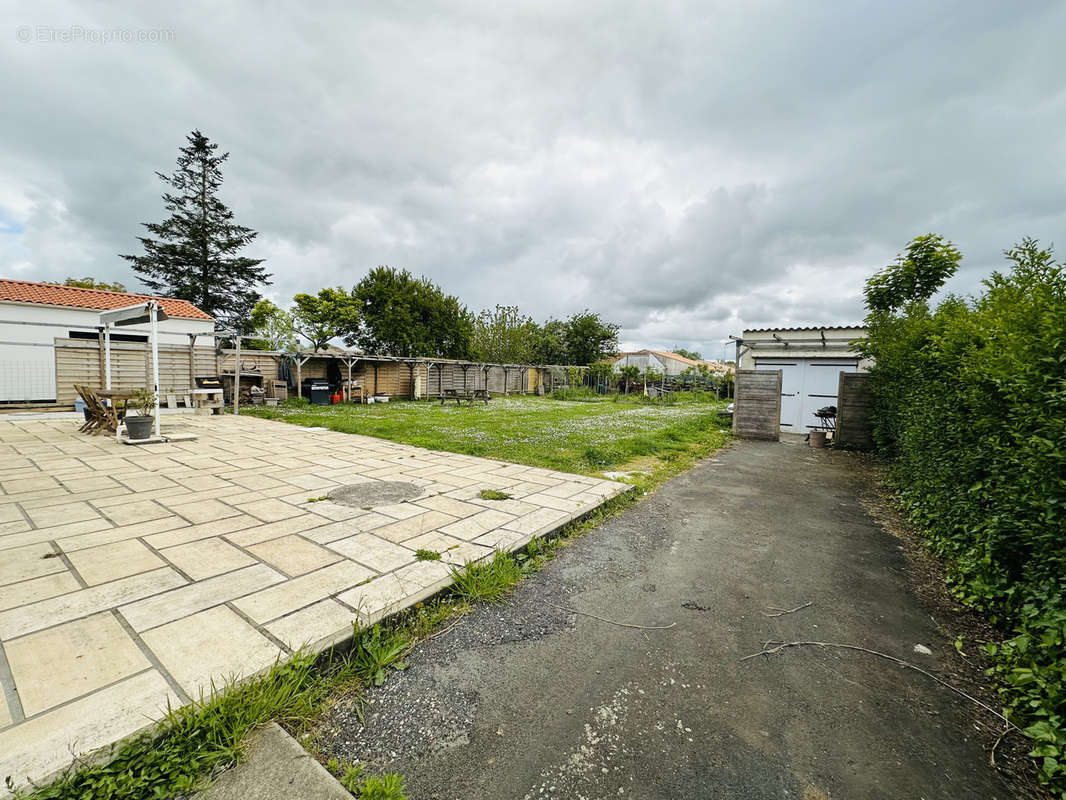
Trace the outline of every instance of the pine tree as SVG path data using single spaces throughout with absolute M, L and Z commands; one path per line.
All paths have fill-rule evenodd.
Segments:
M 143 255 L 123 255 L 146 286 L 167 296 L 187 300 L 222 322 L 243 329 L 259 297 L 258 286 L 270 283 L 268 273 L 260 266 L 264 260 L 238 256 L 239 251 L 255 239 L 258 232 L 233 222 L 233 212 L 217 197 L 222 181 L 221 166 L 230 153 L 216 155 L 217 146 L 196 129 L 186 137 L 189 145 L 181 148 L 176 171 L 171 175 L 156 173 L 168 188 L 162 197 L 170 217 L 162 223 L 143 223 L 150 236 L 138 237 L 145 251 Z

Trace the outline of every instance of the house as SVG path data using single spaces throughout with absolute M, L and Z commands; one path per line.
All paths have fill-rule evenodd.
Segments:
M 858 353 L 857 342 L 866 338 L 867 328 L 855 325 L 746 329 L 737 343 L 737 363 L 739 369 L 782 370 L 781 432 L 807 433 L 811 429 L 821 427 L 821 422 L 813 413 L 820 408 L 837 405 L 839 373 L 865 372 L 870 364 Z
M 99 312 L 157 299 L 168 318 L 159 322 L 160 375 L 161 387 L 190 387 L 195 376 L 216 374 L 214 319 L 185 300 L 6 279 L 0 279 L 0 405 L 73 406 L 75 382 L 102 387 L 104 371 L 103 333 L 99 321 Z M 125 327 L 111 333 L 113 387 L 119 389 L 150 385 L 148 324 Z
M 713 373 L 723 374 L 729 371 L 729 367 L 721 362 L 691 359 L 672 352 L 645 349 L 637 351 L 622 353 L 615 357 L 614 362 L 615 369 L 626 366 L 637 366 L 643 374 L 646 370 L 650 369 L 663 374 L 668 377 L 675 377 L 680 375 L 688 369 L 702 366 Z

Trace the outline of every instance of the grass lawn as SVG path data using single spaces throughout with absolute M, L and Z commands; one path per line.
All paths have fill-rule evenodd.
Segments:
M 607 470 L 638 470 L 660 480 L 690 466 L 693 460 L 720 447 L 728 437 L 728 426 L 719 422 L 718 413 L 726 404 L 699 396 L 667 402 L 599 398 L 586 401 L 558 400 L 545 397 L 516 396 L 495 398 L 487 405 L 442 405 L 435 401 L 359 405 L 311 406 L 296 399 L 276 408 L 261 406 L 241 408 L 243 413 L 310 426 L 321 426 L 337 431 L 367 435 L 427 448 L 494 458 L 534 466 L 595 475 Z

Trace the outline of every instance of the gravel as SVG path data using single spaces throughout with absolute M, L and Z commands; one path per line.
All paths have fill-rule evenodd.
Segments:
M 569 606 L 569 596 L 592 583 L 623 582 L 636 574 L 647 555 L 664 545 L 661 526 L 624 525 L 624 532 L 609 539 L 591 533 L 574 541 L 533 578 L 524 580 L 502 604 L 479 606 L 445 634 L 421 643 L 408 659 L 408 669 L 391 674 L 383 686 L 369 689 L 364 700 L 351 700 L 334 707 L 313 735 L 323 756 L 370 764 L 382 769 L 467 743 L 479 707 L 476 693 L 458 690 L 457 684 L 476 685 L 476 672 L 486 668 L 485 650 L 537 640 L 574 627 L 578 616 L 557 606 Z M 657 510 L 667 516 L 670 505 L 656 501 Z M 655 592 L 655 586 L 646 586 L 644 591 Z

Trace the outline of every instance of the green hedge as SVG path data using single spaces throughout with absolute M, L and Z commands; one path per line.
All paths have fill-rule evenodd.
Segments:
M 1066 274 L 1050 252 L 1028 239 L 1005 253 L 1012 269 L 991 275 L 976 298 L 949 297 L 932 310 L 925 301 L 959 261 L 959 254 L 937 237 L 919 237 L 901 261 L 871 279 L 867 286 L 870 333 L 866 351 L 873 358 L 874 426 L 878 446 L 892 458 L 890 476 L 913 520 L 924 530 L 933 549 L 945 559 L 954 590 L 963 601 L 986 612 L 1015 636 L 999 646 L 990 646 L 1004 702 L 1013 720 L 1037 742 L 1032 754 L 1040 759 L 1042 778 L 1066 798 L 1066 677 L 1064 673 L 1066 618 L 1063 584 L 1066 573 Z M 914 289 L 923 274 L 941 270 L 938 280 Z M 930 262 L 933 251 L 941 261 Z

